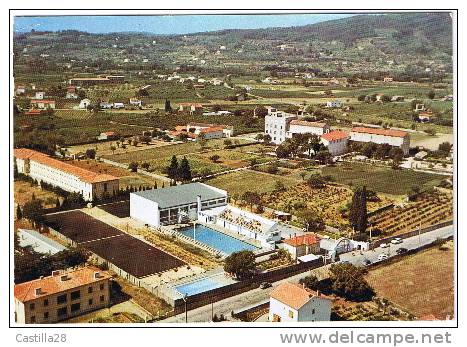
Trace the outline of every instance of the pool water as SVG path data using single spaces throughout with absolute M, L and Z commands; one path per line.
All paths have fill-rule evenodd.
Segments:
M 180 294 L 189 296 L 204 292 L 221 287 L 225 285 L 222 281 L 218 281 L 214 278 L 206 278 L 201 280 L 178 286 L 174 287 Z
M 228 255 L 243 250 L 257 250 L 258 248 L 240 240 L 234 238 L 222 233 L 215 230 L 202 225 L 197 224 L 195 232 L 193 227 L 184 228 L 179 231 L 182 234 L 198 241 L 202 243 L 218 250 Z

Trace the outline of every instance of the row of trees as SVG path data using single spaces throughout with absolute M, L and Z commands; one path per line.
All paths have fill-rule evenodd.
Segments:
M 170 163 L 166 170 L 168 177 L 175 180 L 179 180 L 184 182 L 191 181 L 192 179 L 192 174 L 189 162 L 187 158 L 185 157 L 179 162 L 175 155 L 172 158 Z

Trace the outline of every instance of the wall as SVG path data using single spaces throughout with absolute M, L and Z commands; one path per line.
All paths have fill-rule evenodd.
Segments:
M 332 301 L 328 299 L 313 297 L 308 303 L 301 307 L 298 313 L 298 321 L 330 321 L 331 313 Z M 313 308 L 316 311 L 313 315 Z
M 274 319 L 273 317 L 275 313 L 277 315 L 281 318 L 281 322 L 294 322 L 298 321 L 299 314 L 298 311 L 273 298 L 270 298 L 269 321 L 273 323 Z M 294 317 L 290 317 L 289 315 L 290 311 Z
M 157 203 L 145 198 L 139 196 L 135 194 L 131 193 L 130 196 L 130 217 L 138 220 L 155 227 L 159 227 L 159 212 Z

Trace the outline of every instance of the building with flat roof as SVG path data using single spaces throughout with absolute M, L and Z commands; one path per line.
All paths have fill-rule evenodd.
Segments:
M 316 291 L 309 290 L 298 284 L 285 282 L 273 289 L 270 294 L 270 298 L 269 321 L 274 322 L 295 322 L 306 321 L 310 322 L 319 321 L 330 321 L 332 304 L 332 298 L 321 294 Z
M 35 252 L 46 254 L 55 254 L 62 251 L 66 250 L 66 247 L 34 230 L 18 229 L 19 243 L 20 247 L 27 247 L 29 246 L 33 248 Z
M 111 276 L 106 272 L 102 271 L 96 267 L 88 266 L 76 270 L 68 271 L 53 271 L 51 276 L 44 277 L 15 285 L 14 290 L 15 314 L 15 322 L 22 324 L 40 324 L 53 323 L 84 314 L 88 312 L 103 308 L 108 307 L 110 303 L 110 280 Z
M 394 147 L 399 147 L 403 151 L 404 155 L 408 155 L 410 147 L 410 136 L 408 132 L 402 130 L 390 129 L 366 127 L 353 127 L 350 132 L 350 140 L 357 142 L 369 142 L 379 144 L 388 144 Z
M 198 219 L 198 212 L 227 204 L 228 196 L 227 192 L 223 190 L 201 183 L 197 182 L 195 183 L 185 184 L 171 187 L 135 192 L 130 194 L 130 216 L 151 226 L 156 227 L 163 225 L 177 224 L 186 221 L 192 221 Z
M 27 175 L 36 180 L 40 183 L 43 182 L 59 187 L 69 192 L 76 192 L 81 194 L 85 201 L 91 201 L 97 198 L 100 199 L 107 196 L 112 196 L 119 191 L 119 178 L 110 175 L 98 173 L 72 165 L 64 161 L 59 160 L 40 152 L 25 148 L 14 149 L 14 156 L 18 172 Z

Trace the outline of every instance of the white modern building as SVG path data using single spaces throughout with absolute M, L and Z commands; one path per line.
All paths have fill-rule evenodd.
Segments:
M 306 289 L 298 284 L 285 282 L 273 289 L 270 295 L 269 321 L 274 322 L 303 322 L 330 321 L 332 305 L 332 298 L 328 297 L 317 292 Z
M 324 134 L 320 138 L 322 144 L 327 147 L 328 151 L 334 156 L 340 155 L 346 153 L 348 144 L 349 136 L 346 132 L 339 130 L 334 130 Z
M 18 172 L 26 175 L 38 181 L 39 183 L 44 182 L 61 188 L 69 192 L 76 192 L 81 194 L 85 201 L 91 201 L 97 198 L 99 199 L 108 196 L 112 196 L 119 191 L 119 179 L 111 175 L 93 172 L 53 158 L 45 154 L 32 150 L 24 148 L 14 149 L 14 156 Z
M 184 222 L 197 220 L 199 212 L 221 206 L 227 205 L 228 196 L 227 192 L 222 190 L 199 182 L 163 188 L 130 193 L 130 216 L 135 219 L 143 222 L 153 227 L 158 227 L 162 225 L 178 224 Z
M 91 101 L 89 99 L 85 98 L 86 99 L 82 99 L 79 104 L 78 108 L 83 109 L 87 109 L 88 107 L 91 103 Z
M 408 132 L 400 130 L 379 128 L 363 127 L 353 127 L 350 133 L 350 140 L 357 142 L 369 142 L 379 144 L 388 144 L 394 147 L 398 147 L 402 149 L 404 155 L 408 155 L 410 147 L 410 136 Z
M 213 224 L 230 231 L 246 237 L 252 239 L 259 241 L 262 247 L 267 248 L 274 247 L 275 243 L 281 240 L 281 234 L 278 222 L 268 219 L 256 214 L 242 210 L 231 205 L 225 205 L 220 207 L 204 210 L 198 212 L 198 221 L 204 224 Z
M 234 130 L 233 126 L 215 124 L 201 123 L 191 122 L 193 123 L 188 123 L 186 127 L 186 131 L 192 131 L 197 135 L 208 129 L 220 129 L 222 134 L 221 137 L 225 137 L 229 138 L 233 136 L 234 134 Z

